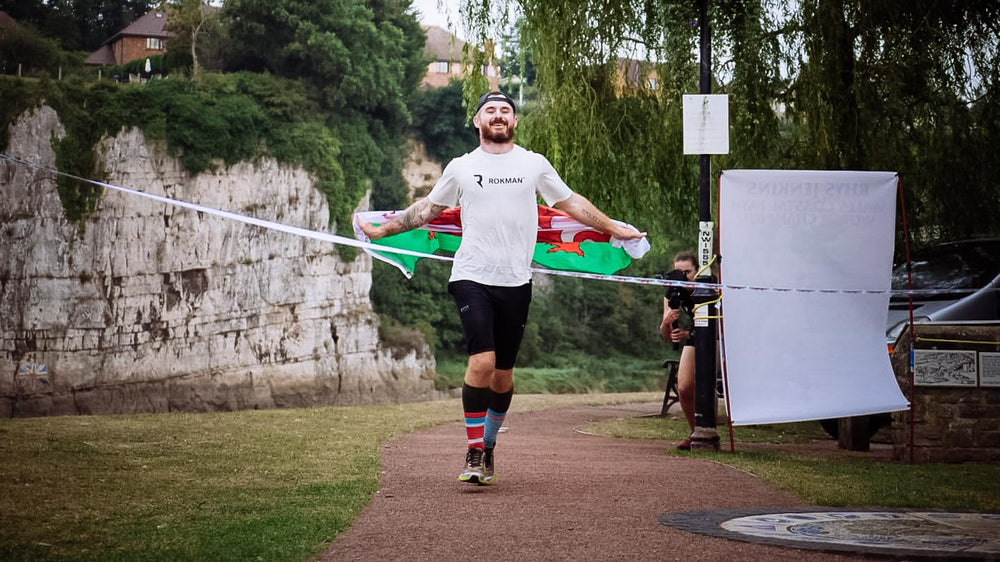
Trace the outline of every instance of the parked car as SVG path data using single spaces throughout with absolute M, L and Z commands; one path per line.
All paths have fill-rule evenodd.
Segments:
M 1000 320 L 1000 238 L 981 238 L 933 245 L 913 252 L 910 258 L 914 291 L 922 291 L 913 297 L 914 322 L 943 322 Z M 899 337 L 909 324 L 909 294 L 900 291 L 907 291 L 909 287 L 907 265 L 903 263 L 893 267 L 891 286 L 894 292 L 890 298 L 886 332 L 888 350 L 890 355 Z M 869 430 L 872 435 L 892 422 L 888 412 L 869 416 Z M 834 438 L 838 437 L 837 419 L 820 420 L 824 430 Z
M 934 291 L 914 294 L 914 322 L 943 321 L 984 321 L 1000 319 L 1000 238 L 983 238 L 939 244 L 915 251 L 911 256 L 913 287 L 914 291 Z M 909 298 L 907 294 L 894 292 L 890 300 L 886 336 L 890 351 L 909 322 Z M 908 288 L 908 268 L 904 263 L 896 266 L 892 274 L 892 290 L 905 292 Z

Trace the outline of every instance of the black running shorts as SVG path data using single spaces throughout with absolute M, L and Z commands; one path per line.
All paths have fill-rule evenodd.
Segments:
M 531 282 L 515 287 L 490 286 L 467 280 L 461 280 L 448 283 L 448 292 L 454 297 L 459 313 L 466 342 L 467 351 L 470 356 L 481 352 L 494 351 L 496 356 L 495 369 L 513 369 L 527 320 L 531 296 Z

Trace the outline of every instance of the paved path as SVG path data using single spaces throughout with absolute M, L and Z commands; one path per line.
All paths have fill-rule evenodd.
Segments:
M 350 529 L 338 537 L 320 558 L 324 561 L 360 560 L 469 561 L 534 560 L 784 560 L 802 562 L 817 560 L 858 560 L 862 557 L 749 543 L 689 533 L 660 524 L 660 514 L 700 509 L 807 506 L 790 494 L 773 489 L 747 473 L 701 459 L 663 455 L 671 444 L 660 441 L 626 440 L 583 434 L 573 430 L 593 420 L 639 415 L 659 411 L 659 404 L 592 407 L 582 406 L 519 414 L 515 405 L 510 417 L 511 431 L 500 435 L 497 448 L 497 486 L 478 487 L 456 481 L 464 456 L 464 429 L 458 424 L 450 424 L 427 431 L 404 435 L 383 445 L 383 475 L 382 488 Z

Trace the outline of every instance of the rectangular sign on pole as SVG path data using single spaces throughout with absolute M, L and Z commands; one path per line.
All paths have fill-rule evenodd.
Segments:
M 728 95 L 683 95 L 683 154 L 729 154 L 729 118 Z
M 735 426 L 846 417 L 907 409 L 908 404 L 893 374 L 885 338 L 894 243 L 897 174 L 888 172 L 762 170 L 728 170 L 721 173 L 719 234 L 722 263 L 724 337 L 731 418 Z
M 698 252 L 699 266 L 702 268 L 706 267 L 712 260 L 714 253 L 714 222 L 710 221 L 699 221 L 699 241 Z M 705 274 L 711 273 L 710 271 L 706 271 Z

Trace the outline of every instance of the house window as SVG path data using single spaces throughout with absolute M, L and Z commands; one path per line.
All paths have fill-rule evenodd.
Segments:
M 447 74 L 449 71 L 449 65 L 450 67 L 449 61 L 437 61 L 437 72 L 440 73 Z
M 163 50 L 163 43 L 162 39 L 158 38 L 149 37 L 147 40 L 147 50 Z

